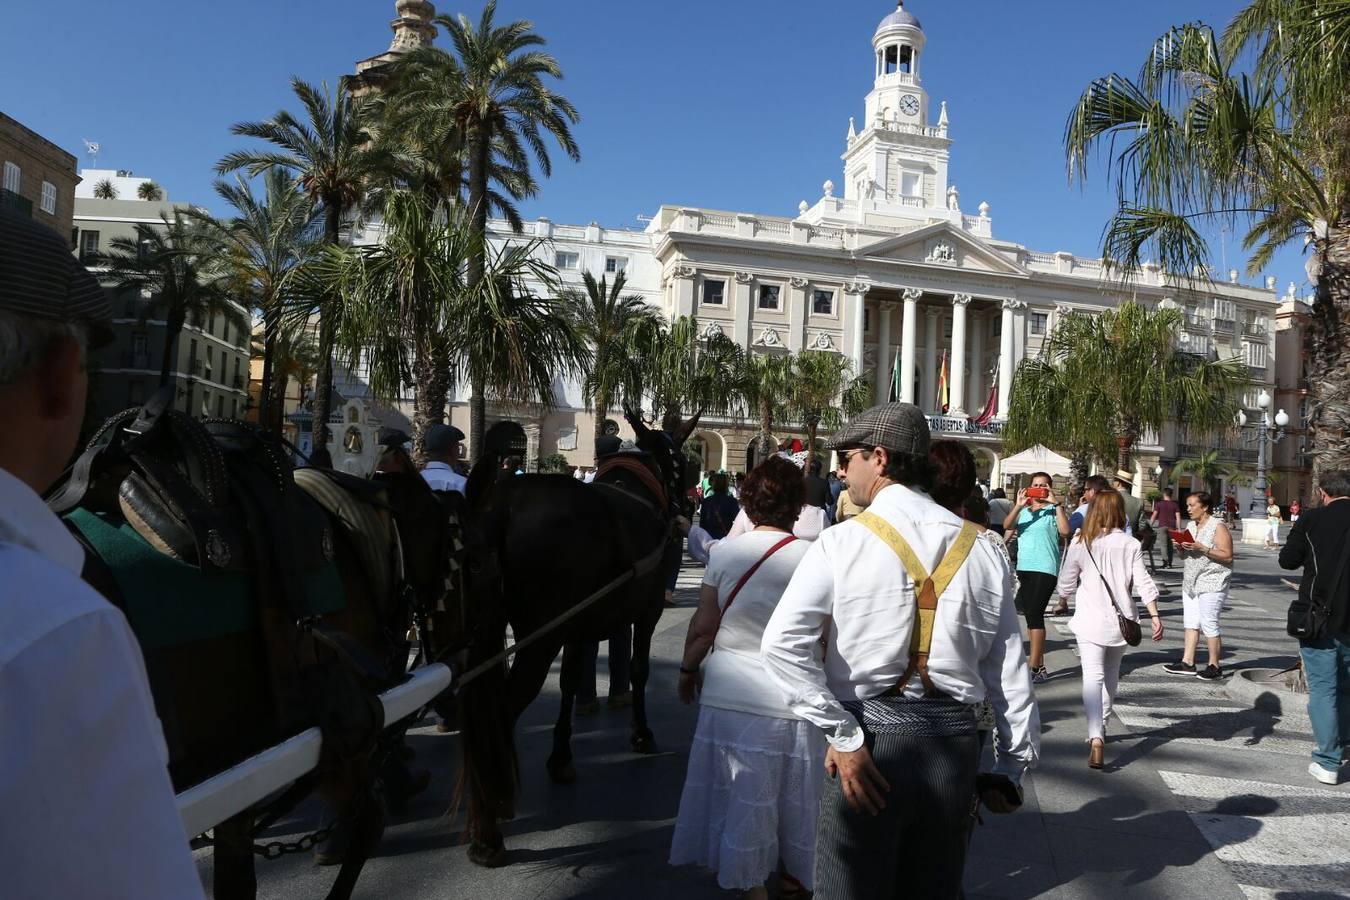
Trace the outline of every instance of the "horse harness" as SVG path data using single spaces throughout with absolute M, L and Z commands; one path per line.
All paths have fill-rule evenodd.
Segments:
M 874 513 L 864 512 L 854 518 L 889 546 L 899 559 L 915 586 L 916 602 L 908 655 L 908 665 L 899 682 L 884 693 L 890 696 L 902 696 L 909 682 L 917 672 L 924 687 L 924 696 L 929 699 L 946 698 L 933 684 L 928 673 L 928 661 L 939 599 L 968 557 L 978 536 L 978 528 L 970 523 L 964 523 L 954 543 L 948 549 L 935 571 L 930 575 L 902 535 L 887 521 Z

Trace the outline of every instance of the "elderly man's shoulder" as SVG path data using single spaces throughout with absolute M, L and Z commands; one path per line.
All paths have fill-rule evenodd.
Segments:
M 120 617 L 121 613 L 96 591 L 74 574 L 47 558 L 23 546 L 0 541 L 0 665 L 51 633 L 81 618 L 104 616 Z

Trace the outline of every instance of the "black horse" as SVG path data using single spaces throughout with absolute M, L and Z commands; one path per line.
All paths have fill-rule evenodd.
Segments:
M 506 863 L 506 854 L 498 819 L 512 816 L 518 777 L 513 731 L 518 718 L 538 694 L 563 645 L 605 639 L 623 626 L 633 624 L 631 747 L 638 753 L 655 753 L 655 737 L 648 726 L 645 699 L 652 636 L 663 609 L 664 582 L 680 553 L 674 522 L 681 509 L 686 467 L 680 447 L 698 419 L 691 420 L 673 435 L 647 428 L 638 416 L 626 410 L 640 452 L 603 467 L 592 485 L 562 475 L 526 475 L 496 480 L 499 452 L 493 450 L 494 430 L 485 435 L 486 448 L 471 473 L 467 491 L 471 511 L 470 542 L 471 666 L 486 661 L 501 651 L 508 622 L 518 643 L 628 572 L 633 575 L 573 618 L 552 628 L 514 656 L 511 667 L 499 666 L 465 686 L 460 696 L 464 746 L 459 794 L 468 798 L 469 855 L 475 863 L 491 867 Z M 570 745 L 573 704 L 581 670 L 581 654 L 564 654 L 561 682 L 562 701 L 546 770 L 557 784 L 575 779 Z

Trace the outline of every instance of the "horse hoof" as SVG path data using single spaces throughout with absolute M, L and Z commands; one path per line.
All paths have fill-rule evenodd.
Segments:
M 568 785 L 574 783 L 576 779 L 576 769 L 571 761 L 559 764 L 551 761 L 546 764 L 547 771 L 550 778 L 553 783 L 561 785 Z
M 468 853 L 470 861 L 476 865 L 487 868 L 496 868 L 505 865 L 507 861 L 507 854 L 503 843 L 492 845 L 475 842 L 470 844 Z
M 646 734 L 635 734 L 631 739 L 631 746 L 633 751 L 640 754 L 649 755 L 658 752 L 653 734 L 648 733 Z

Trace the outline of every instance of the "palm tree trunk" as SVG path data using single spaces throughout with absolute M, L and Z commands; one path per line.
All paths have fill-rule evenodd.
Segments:
M 773 453 L 771 433 L 772 425 L 772 414 L 768 401 L 761 401 L 760 410 L 760 434 L 757 440 L 759 445 L 757 456 L 758 460 L 763 460 Z
M 490 133 L 485 125 L 477 123 L 470 126 L 468 138 L 469 162 L 469 196 L 471 228 L 476 240 L 468 261 L 467 272 L 469 290 L 475 290 L 483 278 L 486 267 L 488 203 L 488 181 L 490 145 Z M 476 461 L 481 451 L 485 430 L 486 404 L 484 379 L 480 376 L 471 378 L 470 421 L 470 447 Z
M 274 364 L 273 378 L 271 387 L 270 408 L 270 419 L 263 424 L 264 428 L 272 430 L 276 434 L 280 436 L 283 432 L 283 425 L 285 418 L 285 403 L 290 374 L 281 370 L 281 367 Z
M 1117 455 L 1116 463 L 1118 471 L 1126 471 L 1130 470 L 1131 450 L 1135 441 L 1134 436 L 1128 435 L 1116 435 Z
M 275 415 L 274 411 L 273 382 L 275 375 L 275 362 L 277 338 L 277 325 L 275 311 L 269 310 L 264 316 L 264 344 L 263 364 L 259 396 L 259 426 L 265 430 L 273 430 Z
M 594 423 L 593 436 L 596 444 L 604 434 L 604 423 L 612 402 L 605 392 L 597 391 L 593 399 L 594 417 Z
M 313 406 L 313 439 L 312 450 L 316 452 L 325 449 L 328 439 L 328 419 L 332 403 L 333 378 L 332 357 L 334 338 L 332 298 L 328 297 L 321 311 L 318 340 L 318 367 Z M 326 201 L 325 232 L 325 242 L 334 246 L 339 245 L 342 211 L 340 205 Z
M 416 383 L 415 408 L 413 420 L 413 449 L 415 459 L 420 462 L 424 459 L 426 430 L 432 424 L 444 424 L 446 401 L 448 393 L 448 366 L 434 353 L 421 353 L 414 362 L 414 375 Z
M 1327 236 L 1317 247 L 1321 265 L 1312 312 L 1312 325 L 1305 333 L 1309 395 L 1308 399 L 1310 444 L 1313 449 L 1313 483 L 1319 486 L 1324 475 L 1333 471 L 1350 469 L 1350 380 L 1344 376 L 1350 364 L 1350 207 L 1342 210 L 1340 221 L 1329 227 Z
M 170 383 L 172 379 L 172 372 L 177 361 L 177 344 L 186 320 L 185 310 L 175 309 L 170 311 L 167 317 L 160 378 L 159 383 L 161 387 Z M 190 371 L 187 376 L 193 377 Z
M 1071 476 L 1072 482 L 1071 486 L 1073 490 L 1081 493 L 1085 480 L 1088 476 L 1091 462 L 1090 454 L 1079 450 L 1071 455 Z

